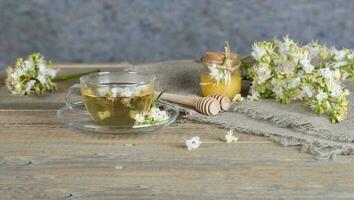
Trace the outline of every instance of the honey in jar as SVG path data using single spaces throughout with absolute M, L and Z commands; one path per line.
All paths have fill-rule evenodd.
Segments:
M 205 96 L 216 94 L 222 94 L 229 97 L 229 98 L 233 98 L 235 95 L 240 93 L 241 92 L 242 82 L 242 78 L 241 73 L 237 72 L 238 73 L 233 72 L 235 73 L 230 74 L 229 80 L 218 83 L 215 82 L 211 76 L 207 73 L 202 74 L 200 77 L 200 86 L 202 95 Z
M 240 65 L 240 61 L 237 54 L 231 53 L 231 51 L 228 43 L 226 41 L 225 46 L 225 52 L 206 52 L 202 58 L 202 62 L 207 69 L 205 73 L 201 74 L 200 79 L 200 86 L 202 95 L 205 96 L 216 94 L 222 94 L 232 98 L 237 94 L 241 93 L 242 83 L 242 77 Z

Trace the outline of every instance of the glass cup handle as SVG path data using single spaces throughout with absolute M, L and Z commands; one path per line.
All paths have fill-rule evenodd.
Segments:
M 81 114 L 89 114 L 86 110 L 82 110 L 74 108 L 73 105 L 81 104 L 84 102 L 72 102 L 71 96 L 74 90 L 80 91 L 81 87 L 80 84 L 75 84 L 71 86 L 68 90 L 65 95 L 65 103 L 68 108 L 73 111 Z

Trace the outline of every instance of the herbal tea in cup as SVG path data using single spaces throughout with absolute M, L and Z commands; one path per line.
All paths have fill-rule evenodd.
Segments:
M 147 112 L 150 108 L 152 104 L 155 90 L 154 85 L 154 76 L 142 73 L 134 72 L 102 72 L 84 76 L 80 78 L 80 86 L 72 86 L 80 89 L 82 99 L 88 112 L 98 125 L 111 126 L 126 126 L 131 127 L 136 124 L 136 115 L 140 113 Z M 70 103 L 70 90 L 68 91 L 66 100 Z

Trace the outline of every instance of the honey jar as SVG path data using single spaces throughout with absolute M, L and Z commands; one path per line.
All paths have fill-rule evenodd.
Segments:
M 225 52 L 206 52 L 203 56 L 201 60 L 206 69 L 205 73 L 201 74 L 200 79 L 200 86 L 202 95 L 205 96 L 216 94 L 222 94 L 227 96 L 232 99 L 235 95 L 241 93 L 242 83 L 242 75 L 240 65 L 240 61 L 237 55 L 231 52 L 230 48 L 228 43 L 226 41 L 225 46 Z

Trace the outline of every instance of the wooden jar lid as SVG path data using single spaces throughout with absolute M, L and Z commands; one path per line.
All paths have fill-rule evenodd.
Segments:
M 221 65 L 222 64 L 224 63 L 225 57 L 226 57 L 225 52 L 220 52 L 208 51 L 210 52 L 205 52 L 201 60 L 204 65 L 217 64 Z M 237 54 L 231 53 L 232 65 L 238 65 L 240 61 Z

